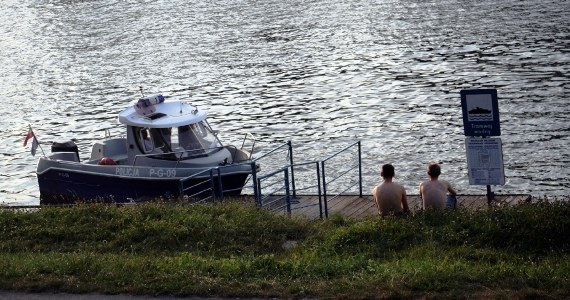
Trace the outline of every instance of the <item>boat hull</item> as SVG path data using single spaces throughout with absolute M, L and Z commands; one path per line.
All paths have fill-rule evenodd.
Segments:
M 40 205 L 65 204 L 70 204 L 82 202 L 94 202 L 127 203 L 145 201 L 161 198 L 166 199 L 175 199 L 185 195 L 198 198 L 213 196 L 220 196 L 220 190 L 226 196 L 239 195 L 251 171 L 249 165 L 240 165 L 221 168 L 218 181 L 218 172 L 213 172 L 210 178 L 210 172 L 204 172 L 198 176 L 193 177 L 199 170 L 191 170 L 164 168 L 139 168 L 116 166 L 87 166 L 80 164 L 55 164 L 47 160 L 43 168 L 39 164 L 37 176 L 40 192 Z M 184 180 L 184 189 L 181 193 L 180 182 L 181 178 L 189 178 Z M 180 176 L 172 176 L 176 174 Z

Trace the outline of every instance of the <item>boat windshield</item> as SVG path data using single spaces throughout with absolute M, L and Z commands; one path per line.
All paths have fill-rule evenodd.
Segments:
M 218 149 L 222 146 L 218 138 L 212 131 L 208 124 L 202 121 L 202 122 L 192 124 L 178 127 L 177 133 L 178 137 L 178 149 L 182 151 L 187 151 L 191 153 L 210 153 L 210 152 Z
M 134 128 L 138 145 L 142 153 L 151 155 L 156 159 L 166 159 L 170 160 L 180 158 L 184 159 L 205 156 L 217 151 L 223 146 L 216 135 L 205 121 L 173 128 L 159 128 L 137 127 Z

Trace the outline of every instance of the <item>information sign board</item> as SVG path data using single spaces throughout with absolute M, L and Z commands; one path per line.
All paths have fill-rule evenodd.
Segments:
M 472 185 L 504 185 L 505 181 L 503 161 L 502 144 L 500 138 L 479 138 L 469 137 L 465 139 L 469 179 L 469 183 Z
M 464 130 L 465 136 L 479 136 L 483 137 L 490 136 L 501 136 L 498 105 L 497 93 L 496 89 L 476 89 L 472 90 L 460 90 L 463 116 Z

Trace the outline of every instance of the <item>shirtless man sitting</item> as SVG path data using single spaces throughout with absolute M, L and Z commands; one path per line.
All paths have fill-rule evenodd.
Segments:
M 372 191 L 372 195 L 374 199 L 380 216 L 385 216 L 393 214 L 400 214 L 409 210 L 405 188 L 401 185 L 393 182 L 393 178 L 395 175 L 394 167 L 390 164 L 386 164 L 382 166 L 381 173 L 383 180 L 383 182 L 375 187 Z
M 451 196 L 455 197 L 457 193 L 453 188 L 450 183 L 444 180 L 438 180 L 439 175 L 441 174 L 441 170 L 440 166 L 436 163 L 430 163 L 428 167 L 427 173 L 430 178 L 430 180 L 421 183 L 419 189 L 420 196 L 423 202 L 423 208 L 426 209 L 442 210 L 446 208 L 447 192 Z

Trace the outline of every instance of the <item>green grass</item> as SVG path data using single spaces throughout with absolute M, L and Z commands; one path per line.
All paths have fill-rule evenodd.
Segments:
M 133 206 L 85 205 L 67 208 L 46 207 L 34 212 L 0 209 L 0 290 L 82 293 L 88 292 L 188 296 L 310 298 L 336 298 L 357 299 L 380 298 L 438 298 L 562 299 L 570 297 L 570 201 L 549 201 L 477 211 L 462 210 L 442 213 L 417 213 L 398 218 L 353 220 L 334 215 L 327 220 L 314 220 L 276 215 L 243 202 L 231 201 L 226 203 L 192 206 L 155 203 Z M 292 242 L 294 247 L 284 247 Z

